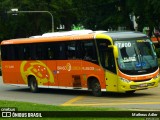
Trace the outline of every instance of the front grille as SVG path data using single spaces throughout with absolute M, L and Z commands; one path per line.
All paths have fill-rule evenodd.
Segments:
M 153 83 L 145 83 L 137 85 L 131 85 L 130 88 L 133 89 L 141 89 L 146 88 L 150 86 L 154 86 L 155 84 L 155 82 L 151 82 Z
M 152 79 L 146 79 L 142 80 L 132 80 L 135 82 L 143 82 L 151 80 Z

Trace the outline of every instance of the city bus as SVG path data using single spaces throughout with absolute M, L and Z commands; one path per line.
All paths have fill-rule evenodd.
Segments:
M 126 31 L 126 32 L 120 31 L 122 32 L 93 31 L 91 30 L 77 30 L 73 31 L 64 32 L 46 33 L 39 36 L 33 36 L 28 38 L 24 38 L 5 40 L 1 42 L 2 71 L 3 83 L 11 85 L 28 86 L 32 92 L 37 92 L 41 88 L 69 89 L 72 90 L 83 90 L 90 91 L 95 96 L 101 96 L 102 92 L 117 92 L 131 94 L 138 90 L 142 90 L 150 88 L 157 87 L 159 83 L 159 70 L 156 53 L 153 45 L 149 37 L 139 32 Z

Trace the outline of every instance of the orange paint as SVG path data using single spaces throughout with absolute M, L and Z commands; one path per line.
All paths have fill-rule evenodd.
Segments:
M 159 74 L 159 69 L 156 69 L 158 70 L 153 73 L 142 75 L 127 75 L 123 73 L 119 70 L 118 69 L 118 74 L 119 76 L 128 80 L 135 81 L 144 80 L 151 79 L 155 77 Z

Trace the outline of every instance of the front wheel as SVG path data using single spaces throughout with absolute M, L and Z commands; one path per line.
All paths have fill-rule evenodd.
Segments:
M 38 92 L 38 85 L 36 80 L 35 77 L 31 77 L 30 80 L 30 88 L 31 92 L 35 93 Z
M 92 89 L 92 93 L 93 95 L 98 97 L 102 95 L 100 84 L 97 80 L 93 80 L 95 81 L 92 81 L 91 85 Z

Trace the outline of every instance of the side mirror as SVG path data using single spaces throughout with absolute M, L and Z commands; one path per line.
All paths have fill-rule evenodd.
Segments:
M 115 59 L 116 58 L 118 58 L 118 47 L 114 45 L 109 45 L 108 47 L 113 49 Z

